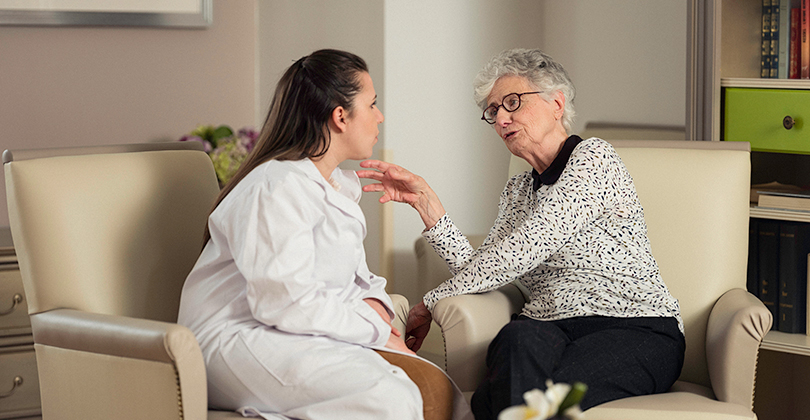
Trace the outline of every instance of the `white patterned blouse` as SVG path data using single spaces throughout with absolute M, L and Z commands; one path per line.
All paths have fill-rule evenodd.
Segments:
M 609 143 L 597 138 L 583 139 L 571 135 L 553 163 L 541 174 L 531 170 L 512 177 L 501 194 L 498 217 L 483 244 L 475 250 L 446 213 L 433 228 L 425 230 L 423 235 L 441 257 L 445 260 L 453 276 L 422 298 L 431 311 L 438 300 L 451 296 L 489 291 L 518 279 L 530 290 L 530 299 L 521 312 L 524 316 L 540 320 L 555 320 L 584 316 L 635 317 L 675 317 L 684 332 L 678 302 L 669 292 L 662 279 L 651 251 L 642 209 L 631 177 L 617 153 Z

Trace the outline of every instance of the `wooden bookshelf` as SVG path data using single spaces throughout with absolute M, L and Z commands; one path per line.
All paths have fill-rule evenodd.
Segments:
M 760 78 L 762 0 L 693 0 L 694 4 L 704 8 L 697 25 L 698 50 L 701 54 L 692 59 L 699 64 L 695 73 L 694 96 L 697 100 L 687 109 L 697 116 L 687 124 L 687 133 L 694 133 L 696 140 L 723 141 L 725 134 L 725 90 L 730 88 L 810 91 L 810 80 Z M 757 377 L 754 410 L 759 420 L 810 418 L 810 403 L 805 394 L 810 382 L 810 337 L 806 334 L 793 334 L 770 330 L 762 341 Z M 774 181 L 795 185 L 810 185 L 810 156 L 793 153 L 756 151 L 752 155 L 752 184 L 762 184 Z M 765 208 L 752 206 L 749 214 L 753 218 L 810 223 L 810 212 Z M 705 21 L 706 27 L 700 26 Z

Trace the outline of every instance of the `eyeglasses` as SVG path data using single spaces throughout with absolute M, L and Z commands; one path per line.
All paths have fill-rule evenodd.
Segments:
M 496 118 L 499 108 L 502 107 L 508 112 L 513 112 L 519 109 L 521 105 L 521 96 L 528 94 L 538 94 L 543 92 L 541 91 L 535 91 L 537 92 L 510 93 L 504 97 L 501 105 L 491 105 L 485 109 L 481 119 L 490 124 L 494 124 L 496 122 Z

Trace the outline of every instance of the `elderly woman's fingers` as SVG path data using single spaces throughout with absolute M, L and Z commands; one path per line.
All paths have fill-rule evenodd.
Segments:
M 363 192 L 380 192 L 385 190 L 385 188 L 382 184 L 376 183 L 372 183 L 374 184 L 369 184 L 362 187 Z
M 382 172 L 371 170 L 357 170 L 359 171 L 355 171 L 358 176 L 358 177 L 362 178 L 371 179 L 375 180 L 380 181 L 384 178 L 384 174 Z
M 364 168 L 370 168 L 377 169 L 383 171 L 390 167 L 395 165 L 383 161 L 371 159 L 360 162 L 360 166 Z
M 359 165 L 366 168 L 371 167 L 378 165 L 381 161 L 372 159 L 368 159 L 370 160 L 361 161 Z

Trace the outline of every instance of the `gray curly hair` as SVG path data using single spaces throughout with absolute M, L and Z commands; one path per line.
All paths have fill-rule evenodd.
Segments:
M 502 76 L 511 75 L 523 77 L 542 92 L 541 96 L 550 101 L 554 92 L 560 91 L 565 96 L 565 104 L 562 119 L 562 123 L 566 133 L 570 133 L 575 114 L 574 106 L 575 88 L 563 66 L 538 49 L 528 49 L 516 48 L 504 51 L 491 59 L 477 75 L 473 84 L 475 101 L 482 110 L 488 106 L 486 101 L 496 81 Z

